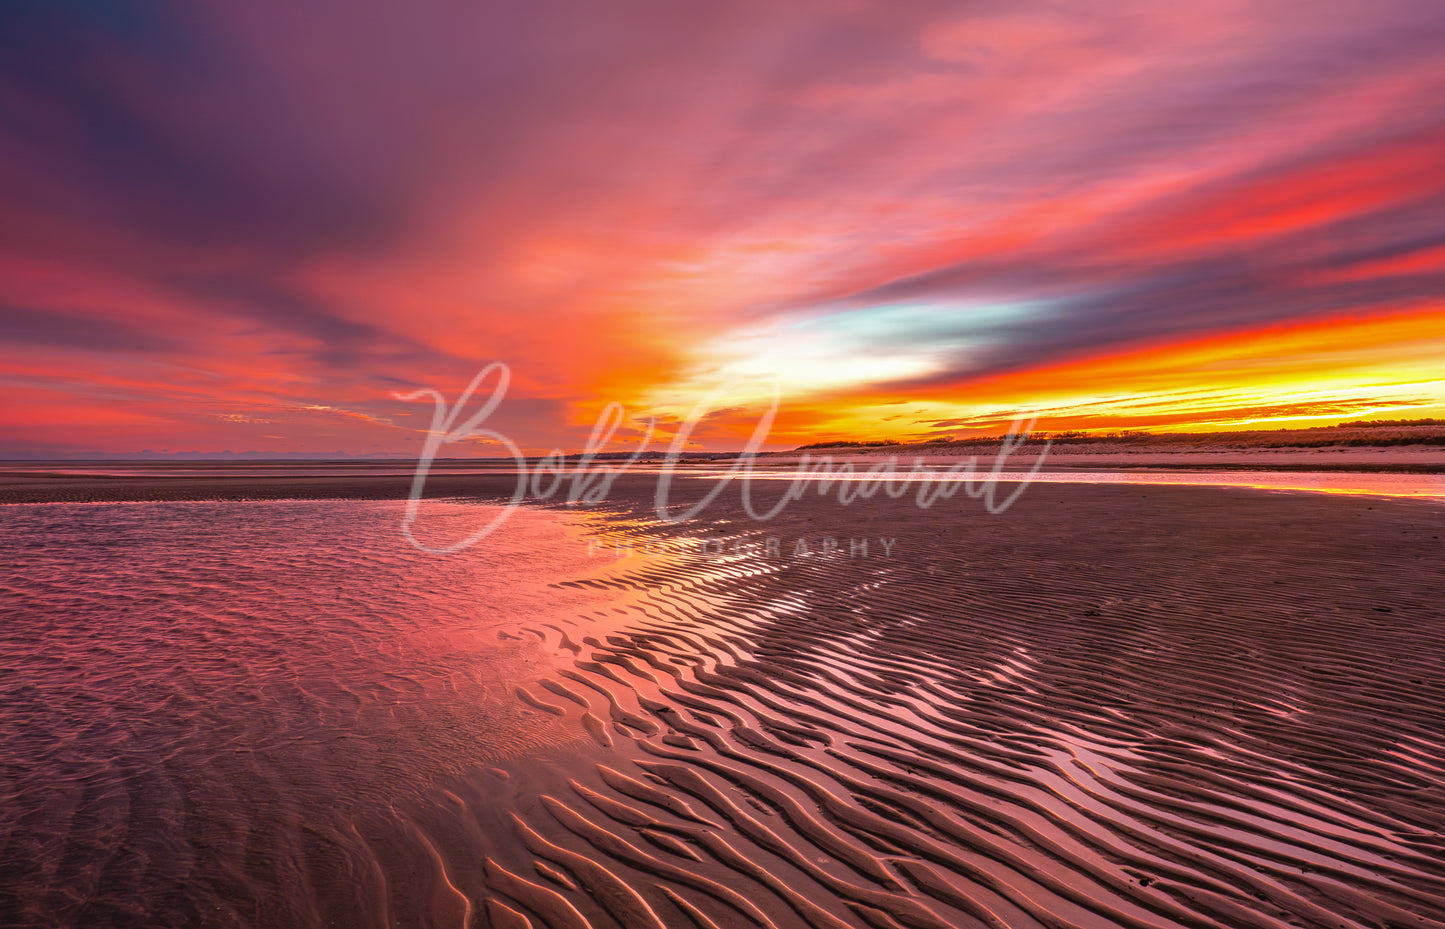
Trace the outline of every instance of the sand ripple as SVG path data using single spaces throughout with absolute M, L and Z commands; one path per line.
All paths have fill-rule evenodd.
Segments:
M 163 556 L 132 517 L 32 510 L 87 551 L 11 542 L 30 562 L 5 580 L 3 724 L 15 737 L 0 755 L 0 922 L 7 926 L 688 927 L 1420 927 L 1445 926 L 1445 636 L 1437 610 L 1378 611 L 1369 591 L 1323 561 L 1260 561 L 1248 584 L 1217 584 L 1195 549 L 1151 541 L 1148 583 L 1125 584 L 1104 546 L 1027 549 L 994 538 L 984 559 L 922 528 L 904 532 L 898 558 L 704 558 L 680 549 L 541 587 L 536 607 L 478 623 L 490 603 L 529 597 L 539 578 L 388 555 L 368 518 L 347 526 L 355 542 L 308 555 L 270 523 L 281 516 L 236 504 L 186 504 L 166 512 L 192 532 L 211 531 L 214 545 Z M 263 521 L 276 549 L 263 554 L 232 547 L 252 532 L 216 526 L 217 517 Z M 620 516 L 592 526 L 607 541 L 667 536 Z M 79 590 L 65 579 L 78 563 L 109 571 L 106 584 Z M 296 525 L 349 512 L 330 504 L 294 504 Z M 564 551 L 558 538 L 536 537 L 534 551 Z M 1234 547 L 1218 557 L 1248 562 L 1251 551 Z
M 526 843 L 592 925 L 913 926 L 1445 926 L 1445 712 L 1439 703 L 1444 637 L 1436 614 L 1397 617 L 1335 596 L 1328 623 L 1311 612 L 1324 598 L 1302 600 L 1288 569 L 1262 583 L 1174 591 L 1156 552 L 1154 584 L 1126 599 L 1112 577 L 1041 571 L 1035 551 L 961 572 L 955 547 L 915 546 L 907 559 L 687 560 L 592 584 L 647 591 L 624 628 L 607 636 L 574 636 L 575 660 L 548 689 L 560 711 L 620 758 L 600 768 L 602 785 L 574 780 L 525 819 Z

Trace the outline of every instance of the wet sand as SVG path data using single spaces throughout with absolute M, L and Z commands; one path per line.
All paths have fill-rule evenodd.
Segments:
M 412 489 L 412 474 L 387 474 L 372 476 L 286 476 L 259 478 L 252 476 L 172 476 L 162 472 L 121 476 L 71 475 L 34 469 L 0 469 L 0 503 L 103 502 L 173 501 L 182 500 L 382 499 L 405 499 Z M 511 496 L 516 478 L 480 470 L 476 474 L 431 476 L 424 493 L 429 498 L 463 497 L 475 499 L 505 498 Z
M 566 659 L 553 676 L 516 683 L 515 698 L 582 745 L 547 767 L 520 761 L 455 775 L 411 842 L 410 913 L 391 924 L 517 927 L 900 927 L 1445 926 L 1445 547 L 1440 504 L 1221 488 L 1036 484 L 998 515 L 962 495 L 920 510 L 911 500 L 806 498 L 758 524 L 727 491 L 694 520 L 669 528 L 652 516 L 652 479 L 627 475 L 588 519 L 592 573 L 557 588 L 598 594 L 598 608 L 525 630 Z M 167 477 L 145 481 L 79 479 L 6 486 L 5 499 L 401 497 L 409 479 L 353 478 L 235 482 Z M 510 476 L 435 477 L 430 495 L 481 497 L 511 492 Z M 680 479 L 675 501 L 698 499 L 712 484 Z
M 1439 505 L 1221 489 L 1034 486 L 1005 514 L 959 498 L 922 511 L 904 501 L 798 502 L 769 524 L 752 523 L 724 496 L 697 522 L 670 529 L 650 525 L 645 484 L 618 493 L 630 506 L 598 523 L 604 540 L 670 539 L 683 556 L 592 584 L 643 594 L 639 617 L 608 637 L 577 637 L 575 671 L 530 697 L 579 722 L 616 761 L 602 761 L 602 787 L 583 778 L 525 822 L 526 847 L 576 881 L 587 924 L 865 926 L 1445 926 L 1445 616 Z

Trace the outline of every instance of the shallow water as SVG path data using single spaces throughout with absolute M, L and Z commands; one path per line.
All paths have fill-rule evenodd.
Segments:
M 85 927 L 771 927 L 1440 926 L 1444 917 L 1445 637 L 1429 583 L 1408 583 L 1415 549 L 1376 557 L 1374 578 L 1356 578 L 1344 553 L 1316 540 L 1270 539 L 1046 536 L 1051 515 L 1020 511 L 966 538 L 941 514 L 917 514 L 896 558 L 693 558 L 673 536 L 653 557 L 593 558 L 594 537 L 638 541 L 658 534 L 646 524 L 562 510 L 518 510 L 498 534 L 455 556 L 426 556 L 401 541 L 397 502 L 287 501 L 7 506 L 0 554 L 0 925 Z M 423 529 L 437 544 L 464 535 L 495 511 L 482 505 L 428 502 Z M 1296 511 L 1268 499 L 1248 510 L 1265 527 Z M 715 520 L 706 531 L 744 535 L 760 529 Z
M 191 503 L 53 505 L 6 507 L 0 574 L 0 764 L 0 925 L 328 925 L 337 914 L 351 914 L 353 926 L 376 924 L 389 893 L 412 894 L 404 874 L 428 869 L 414 818 L 437 803 L 441 783 L 577 741 L 552 718 L 516 701 L 515 685 L 555 674 L 558 654 L 528 629 L 575 610 L 582 598 L 547 586 L 588 569 L 577 526 L 554 513 L 520 510 L 491 544 L 445 560 L 415 551 L 398 534 L 399 504 L 294 501 L 261 504 Z M 492 510 L 474 505 L 432 503 L 423 524 L 437 538 L 468 531 Z
M 1415 498 L 1426 500 L 1445 500 L 1445 475 L 1408 473 L 1328 472 L 1246 470 L 1096 469 L 1026 471 L 1022 470 L 991 471 L 969 470 L 950 471 L 947 466 L 928 465 L 916 470 L 868 472 L 861 466 L 858 473 L 829 476 L 833 479 L 860 481 L 956 481 L 965 487 L 970 484 L 976 486 L 991 482 L 1021 482 L 1144 485 L 1175 485 L 1209 487 L 1241 487 L 1280 491 Z M 793 471 L 781 468 L 753 471 L 748 477 L 766 480 L 795 480 L 800 476 Z M 689 473 L 721 477 L 727 472 L 698 470 Z
M 1107 468 L 1056 470 L 977 470 L 935 463 L 884 471 L 871 471 L 878 463 L 853 461 L 849 466 L 858 473 L 835 474 L 833 478 L 860 481 L 955 481 L 971 483 L 1033 481 L 1044 483 L 1077 483 L 1246 487 L 1273 490 L 1445 500 L 1445 474 L 1387 472 L 1230 470 L 1223 469 Z M 401 462 L 351 465 L 317 464 L 299 467 L 282 463 L 253 463 L 189 468 L 175 463 L 109 463 L 105 465 L 11 462 L 4 468 L 18 474 L 131 478 L 164 477 L 250 478 L 327 477 L 405 477 L 415 475 L 416 464 Z M 524 486 L 529 473 L 495 461 L 463 465 L 453 462 L 434 462 L 428 472 L 431 476 L 512 475 Z M 764 480 L 795 480 L 799 467 L 761 460 L 743 476 Z M 666 470 L 678 477 L 727 477 L 733 465 L 722 468 L 691 463 Z M 664 470 L 648 463 L 624 468 L 628 474 L 658 476 Z M 817 472 L 825 466 L 813 461 L 811 469 Z M 599 470 L 619 467 L 603 464 Z

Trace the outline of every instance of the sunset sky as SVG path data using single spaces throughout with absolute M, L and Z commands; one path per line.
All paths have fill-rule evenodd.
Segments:
M 708 447 L 736 447 L 774 380 L 784 396 L 772 442 L 1000 433 L 1014 415 L 1039 413 L 1038 429 L 1203 429 L 1325 425 L 1349 419 L 1445 417 L 1445 18 L 1438 0 L 984 2 L 465 0 L 217 0 L 200 3 L 20 0 L 0 8 L 0 457 L 88 457 L 144 453 L 416 455 L 431 411 L 397 395 L 428 387 L 453 397 L 488 362 L 508 364 L 512 388 L 489 424 L 527 450 L 577 446 L 606 402 L 669 425 L 720 384 L 731 384 L 695 439 Z M 471 442 L 441 454 L 491 454 Z

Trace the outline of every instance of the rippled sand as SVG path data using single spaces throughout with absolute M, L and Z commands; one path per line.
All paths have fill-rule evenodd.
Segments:
M 1193 488 L 1036 486 L 1000 516 L 961 498 L 921 511 L 906 501 L 802 502 L 768 524 L 749 523 L 725 497 L 700 520 L 669 530 L 648 516 L 646 486 L 622 484 L 606 512 L 538 511 L 452 559 L 419 555 L 394 535 L 398 504 L 367 502 L 170 503 L 7 507 L 0 654 L 4 747 L 0 749 L 0 924 L 7 926 L 493 926 L 497 927 L 1438 926 L 1445 923 L 1445 591 L 1438 505 Z M 422 522 L 440 538 L 470 526 L 480 507 L 442 502 Z M 654 553 L 613 560 L 619 545 Z

